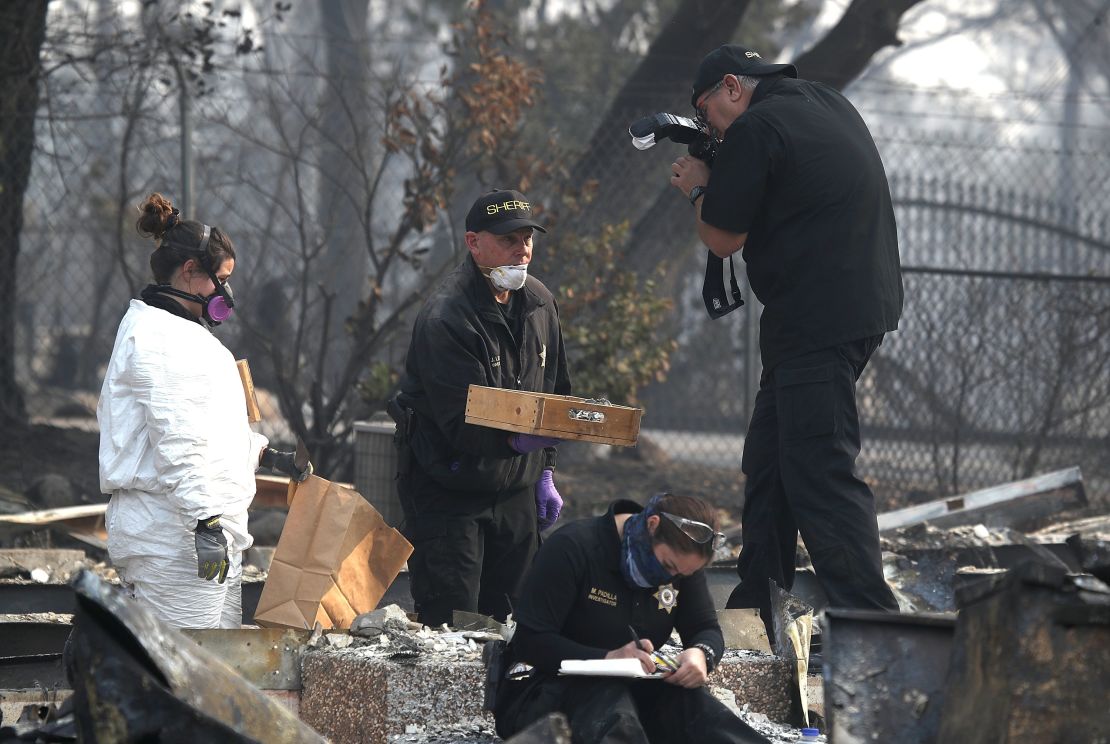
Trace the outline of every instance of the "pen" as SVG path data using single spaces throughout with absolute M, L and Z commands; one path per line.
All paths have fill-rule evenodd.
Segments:
M 644 650 L 640 639 L 637 633 L 631 624 L 628 626 L 633 638 L 633 640 L 638 650 Z

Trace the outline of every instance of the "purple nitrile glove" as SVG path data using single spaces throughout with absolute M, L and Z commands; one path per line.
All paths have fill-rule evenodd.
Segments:
M 527 454 L 543 448 L 552 447 L 560 443 L 560 439 L 520 433 L 514 433 L 509 438 L 509 444 L 512 449 L 521 454 Z
M 536 484 L 535 493 L 539 530 L 543 531 L 552 526 L 557 520 L 563 505 L 563 501 L 554 484 L 552 470 L 545 468 L 540 479 Z

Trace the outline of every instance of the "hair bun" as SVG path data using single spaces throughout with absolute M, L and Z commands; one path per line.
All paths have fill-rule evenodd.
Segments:
M 169 229 L 179 222 L 179 212 L 168 199 L 158 192 L 149 195 L 139 207 L 140 215 L 136 223 L 136 228 L 140 233 L 160 240 Z

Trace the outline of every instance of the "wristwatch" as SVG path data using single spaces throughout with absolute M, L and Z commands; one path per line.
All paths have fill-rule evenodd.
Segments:
M 703 642 L 699 642 L 692 645 L 690 648 L 697 648 L 703 651 L 706 659 L 707 674 L 712 672 L 716 665 L 716 654 L 713 648 L 708 644 Z
M 703 196 L 706 190 L 706 187 L 702 185 L 697 185 L 692 188 L 689 196 L 689 200 L 692 205 L 696 205 L 696 201 L 702 196 Z

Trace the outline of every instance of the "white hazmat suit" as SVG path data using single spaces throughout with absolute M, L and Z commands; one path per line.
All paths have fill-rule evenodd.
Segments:
M 134 298 L 118 329 L 96 412 L 101 432 L 99 457 L 101 490 L 112 496 L 106 514 L 109 557 L 133 595 L 152 606 L 171 626 L 196 628 L 241 627 L 242 552 L 254 542 L 247 530 L 247 510 L 255 495 L 254 473 L 267 438 L 249 428 L 242 384 L 232 354 L 202 325 Z M 222 514 L 221 523 L 228 543 L 230 568 L 225 584 L 198 578 L 194 536 L 198 519 Z

